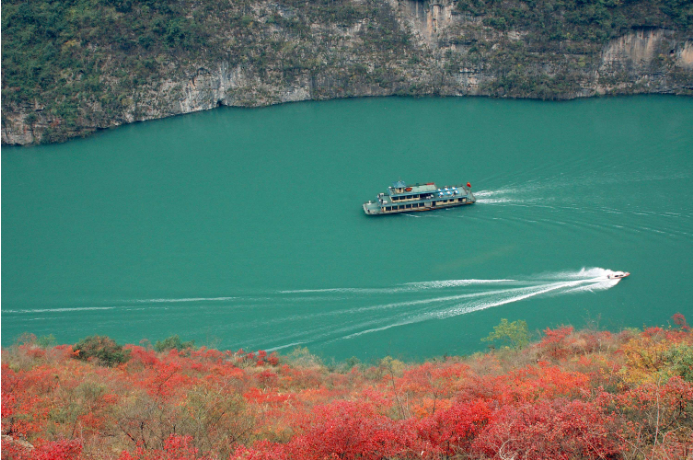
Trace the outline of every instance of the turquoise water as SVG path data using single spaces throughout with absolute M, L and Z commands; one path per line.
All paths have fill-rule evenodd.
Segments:
M 502 318 L 526 320 L 531 330 L 596 320 L 605 328 L 665 324 L 675 312 L 691 313 L 693 265 L 693 98 L 632 97 L 583 100 L 563 103 L 482 99 L 365 99 L 291 104 L 261 109 L 223 109 L 107 130 L 89 138 L 51 146 L 2 149 L 2 345 L 7 346 L 21 333 L 54 334 L 60 342 L 72 342 L 90 334 L 107 334 L 125 343 L 174 335 L 221 348 L 278 349 L 285 353 L 298 344 L 328 358 L 388 356 L 419 358 L 484 349 L 480 341 Z M 445 184 L 471 182 L 479 202 L 471 207 L 368 219 L 360 206 L 396 180 Z M 628 270 L 633 276 L 620 282 L 606 279 L 607 270 Z

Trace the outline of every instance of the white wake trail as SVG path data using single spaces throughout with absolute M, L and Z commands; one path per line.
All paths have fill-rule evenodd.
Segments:
M 433 281 L 421 282 L 407 283 L 408 286 L 419 289 L 438 289 L 443 288 L 465 286 L 486 284 L 505 283 L 509 283 L 516 282 L 516 280 L 510 279 L 463 279 L 459 280 L 449 280 Z
M 341 338 L 348 339 L 362 335 L 386 330 L 395 327 L 407 325 L 434 319 L 446 319 L 487 309 L 509 304 L 544 295 L 553 294 L 559 295 L 583 292 L 591 292 L 608 289 L 618 284 L 621 279 L 609 279 L 608 275 L 614 271 L 600 268 L 584 268 L 577 272 L 565 272 L 541 275 L 529 278 L 534 280 L 543 279 L 560 279 L 567 280 L 540 284 L 533 286 L 485 292 L 477 295 L 484 298 L 461 303 L 447 309 L 420 314 L 389 324 L 360 331 Z
M 43 313 L 56 312 L 60 313 L 65 312 L 81 311 L 100 310 L 111 310 L 117 307 L 69 307 L 67 308 L 56 308 L 46 309 L 28 310 L 30 309 L 22 310 L 3 310 L 3 313 L 7 314 L 8 313 L 20 314 L 33 313 Z
M 169 298 L 147 299 L 137 299 L 136 302 L 143 303 L 168 303 L 189 302 L 212 301 L 224 301 L 233 300 L 237 297 L 213 297 L 209 298 L 203 297 L 199 297 L 197 298 Z
M 462 279 L 458 280 L 448 280 L 415 282 L 408 283 L 390 288 L 335 288 L 315 289 L 287 290 L 279 291 L 280 294 L 300 294 L 323 293 L 341 293 L 364 294 L 401 293 L 422 291 L 432 289 L 440 289 L 454 287 L 477 285 L 499 283 L 511 283 L 517 281 L 512 279 Z

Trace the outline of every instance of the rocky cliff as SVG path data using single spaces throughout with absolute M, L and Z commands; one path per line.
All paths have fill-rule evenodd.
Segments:
M 295 101 L 367 96 L 418 95 L 521 97 L 548 99 L 567 99 L 608 94 L 659 93 L 693 95 L 693 41 L 687 28 L 661 18 L 654 22 L 661 27 L 639 27 L 637 23 L 609 29 L 610 35 L 588 35 L 605 29 L 572 21 L 569 10 L 548 24 L 538 14 L 558 13 L 533 11 L 531 3 L 519 1 L 495 10 L 483 2 L 388 0 L 334 0 L 325 0 L 320 9 L 298 2 L 244 1 L 242 11 L 235 14 L 232 6 L 218 13 L 219 26 L 215 31 L 192 29 L 187 34 L 205 36 L 205 42 L 185 46 L 145 45 L 141 37 L 129 39 L 135 45 L 117 46 L 104 37 L 63 40 L 58 53 L 81 57 L 82 61 L 59 66 L 51 75 L 25 91 L 22 86 L 27 77 L 12 68 L 21 61 L 3 57 L 2 144 L 24 144 L 58 141 L 122 124 L 211 109 L 222 105 L 252 107 Z M 136 13 L 140 19 L 154 12 L 105 6 L 115 25 Z M 200 14 L 198 4 L 187 13 L 192 24 L 207 24 L 210 18 L 192 23 Z M 3 22 L 3 35 L 16 33 Z M 170 39 L 166 28 L 160 40 Z M 121 34 L 133 35 L 119 26 Z M 3 40 L 3 55 L 9 52 Z

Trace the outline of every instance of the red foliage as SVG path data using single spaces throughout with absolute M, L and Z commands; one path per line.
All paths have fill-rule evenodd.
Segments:
M 491 458 L 544 459 L 567 460 L 577 458 L 614 458 L 619 452 L 617 443 L 609 437 L 610 431 L 608 427 L 612 422 L 611 417 L 607 416 L 593 403 L 557 399 L 541 401 L 533 404 L 526 403 L 519 406 L 507 406 L 501 409 L 486 431 L 474 441 L 473 447 Z
M 687 323 L 686 319 L 684 315 L 680 313 L 675 313 L 672 317 L 673 322 L 682 330 L 688 333 L 691 329 L 689 325 Z
M 651 338 L 664 335 L 664 331 L 662 328 L 658 327 L 648 327 L 650 328 L 646 328 L 643 332 L 642 335 L 647 338 Z
M 82 447 L 80 440 L 62 440 L 50 442 L 42 442 L 38 440 L 40 444 L 34 448 L 20 444 L 19 442 L 8 439 L 3 439 L 2 448 L 2 458 L 9 460 L 77 460 L 81 459 Z
M 159 360 L 154 350 L 148 350 L 140 346 L 127 345 L 123 348 L 130 351 L 130 361 L 125 365 L 132 367 L 137 365 L 141 365 L 147 367 L 155 365 L 159 363 Z
M 82 446 L 80 440 L 62 440 L 47 443 L 40 446 L 33 453 L 33 460 L 76 460 L 81 458 Z
M 165 441 L 164 449 L 145 449 L 141 447 L 136 448 L 135 453 L 123 452 L 117 460 L 210 460 L 210 457 L 198 455 L 198 449 L 192 447 L 192 438 L 189 436 L 180 436 L 172 435 Z
M 263 370 L 257 377 L 258 382 L 263 388 L 272 387 L 276 387 L 278 382 L 278 378 L 277 374 L 269 370 Z
M 340 401 L 328 405 L 316 407 L 312 417 L 307 425 L 303 427 L 305 433 L 295 437 L 289 444 L 258 443 L 251 449 L 238 449 L 232 459 L 281 459 L 286 458 L 308 460 L 319 460 L 337 458 L 345 460 L 380 460 L 384 458 L 402 458 L 411 457 L 413 452 L 420 454 L 434 450 L 430 445 L 417 438 L 416 432 L 411 425 L 396 421 L 377 412 L 371 404 L 346 401 Z
M 168 361 L 166 362 L 159 362 L 153 366 L 155 372 L 151 373 L 148 377 L 143 380 L 142 384 L 150 395 L 166 400 L 186 386 L 190 384 L 190 378 L 181 372 L 182 367 L 180 363 Z
M 223 352 L 205 348 L 157 353 L 146 347 L 128 346 L 130 361 L 117 367 L 101 367 L 99 363 L 73 360 L 69 345 L 40 351 L 30 342 L 2 351 L 2 403 L 3 459 L 77 460 L 81 458 L 112 460 L 177 460 L 210 459 L 280 460 L 454 458 L 575 459 L 580 458 L 684 458 L 693 455 L 692 441 L 693 385 L 681 371 L 693 340 L 682 315 L 673 317 L 678 328 L 651 328 L 641 333 L 573 332 L 570 326 L 546 331 L 543 341 L 521 350 L 419 364 L 403 364 L 334 371 L 313 361 L 304 366 L 268 353 Z
M 553 329 L 548 328 L 543 331 L 545 335 L 544 339 L 538 345 L 548 351 L 549 355 L 555 358 L 560 358 L 565 356 L 569 353 L 566 348 L 571 342 L 569 338 L 574 329 L 572 326 L 563 326 L 557 329 Z
M 446 455 L 453 455 L 468 449 L 473 441 L 490 421 L 494 418 L 494 410 L 491 404 L 483 401 L 454 404 L 450 409 L 437 412 L 435 415 L 426 418 L 417 423 L 418 436 L 422 439 L 429 442 L 436 449 Z
M 268 357 L 268 363 L 273 366 L 278 366 L 279 364 L 279 358 L 275 355 L 273 354 Z

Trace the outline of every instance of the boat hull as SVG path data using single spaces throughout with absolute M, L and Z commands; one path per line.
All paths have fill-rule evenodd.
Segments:
M 443 205 L 432 207 L 424 207 L 413 209 L 407 209 L 388 211 L 372 211 L 367 208 L 367 203 L 364 203 L 363 208 L 365 213 L 370 216 L 381 216 L 406 213 L 419 212 L 431 211 L 471 205 L 475 203 L 474 202 L 458 203 Z

